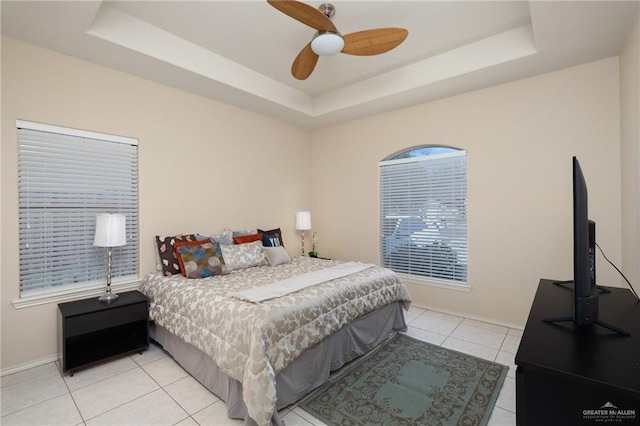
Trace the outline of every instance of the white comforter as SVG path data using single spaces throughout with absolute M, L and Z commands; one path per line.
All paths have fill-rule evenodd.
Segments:
M 390 270 L 376 266 L 277 298 L 258 303 L 237 300 L 230 294 L 242 290 L 285 280 L 293 276 L 338 265 L 339 262 L 301 257 L 295 257 L 291 263 L 272 267 L 266 266 L 243 269 L 227 275 L 200 279 L 188 279 L 181 276 L 165 277 L 159 272 L 150 273 L 143 280 L 140 290 L 150 298 L 150 318 L 159 325 L 211 356 L 225 374 L 243 383 L 243 397 L 249 416 L 262 426 L 270 423 L 276 401 L 275 376 L 306 349 L 322 340 L 353 320 L 393 301 L 403 301 L 407 310 L 411 301 L 408 291 L 398 276 Z

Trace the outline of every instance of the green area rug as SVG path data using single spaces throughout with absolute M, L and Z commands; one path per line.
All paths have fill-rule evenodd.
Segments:
M 398 334 L 373 352 L 355 361 L 300 403 L 300 407 L 328 425 L 486 425 L 507 373 L 506 366 L 414 339 L 402 334 Z

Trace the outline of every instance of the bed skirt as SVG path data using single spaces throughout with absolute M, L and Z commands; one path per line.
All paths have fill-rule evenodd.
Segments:
M 402 302 L 394 302 L 355 320 L 332 335 L 306 350 L 294 361 L 279 373 L 276 378 L 277 405 L 271 423 L 275 425 L 283 425 L 277 411 L 294 403 L 327 381 L 331 372 L 338 369 L 352 360 L 366 353 L 399 331 L 406 331 L 407 327 L 404 317 Z M 162 327 L 152 324 L 151 329 L 151 338 L 160 344 L 185 370 L 226 403 L 229 418 L 243 419 L 246 426 L 257 425 L 247 414 L 246 406 L 242 398 L 242 384 L 237 380 L 230 378 L 219 369 L 213 359 L 197 348 L 172 334 Z

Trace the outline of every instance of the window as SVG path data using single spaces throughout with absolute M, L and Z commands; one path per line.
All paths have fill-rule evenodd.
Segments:
M 467 184 L 466 151 L 438 146 L 421 146 L 397 153 L 379 163 L 380 179 L 380 198 L 381 264 L 399 273 L 419 278 L 449 280 L 458 284 L 467 282 Z
M 137 139 L 132 139 L 22 121 L 18 121 L 19 249 L 20 297 L 47 295 L 90 287 L 102 287 L 106 281 L 106 249 L 92 246 L 97 213 L 120 213 L 126 216 L 127 245 L 113 248 L 112 284 L 138 279 L 138 212 Z

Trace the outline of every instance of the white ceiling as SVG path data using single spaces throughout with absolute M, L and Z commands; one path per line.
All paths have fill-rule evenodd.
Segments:
M 276 10 L 265 1 L 3 1 L 1 5 L 2 34 L 92 62 L 310 128 L 315 128 L 530 76 L 617 55 L 636 14 L 637 1 L 384 1 L 352 1 L 332 0 L 337 9 L 332 21 L 343 34 L 380 27 L 401 27 L 410 30 L 407 40 L 397 48 L 382 55 L 362 57 L 341 54 L 330 57 L 321 57 L 313 74 L 307 80 L 299 81 L 290 75 L 291 64 L 301 48 L 311 40 L 316 31 Z M 322 1 L 307 2 L 316 8 Z

